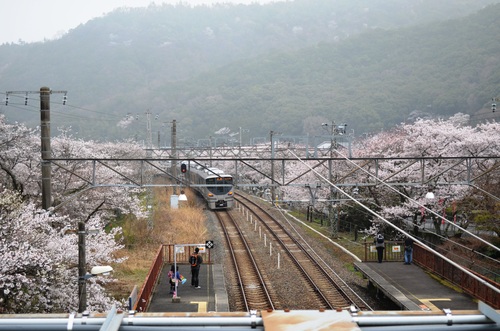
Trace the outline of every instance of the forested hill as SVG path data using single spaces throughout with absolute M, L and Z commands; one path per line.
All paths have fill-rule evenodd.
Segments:
M 499 4 L 489 7 L 478 13 L 465 17 L 488 4 L 500 2 L 492 0 L 392 1 L 314 0 L 299 0 L 265 5 L 220 5 L 212 7 L 158 6 L 152 5 L 144 9 L 122 9 L 78 27 L 59 40 L 30 44 L 0 45 L 0 92 L 9 91 L 36 90 L 46 85 L 55 90 L 68 90 L 68 106 L 53 105 L 52 123 L 71 125 L 83 138 L 108 139 L 134 135 L 144 140 L 145 128 L 145 111 L 149 109 L 158 119 L 152 130 L 160 130 L 159 124 L 177 119 L 186 137 L 205 138 L 224 126 L 232 128 L 245 127 L 254 136 L 267 135 L 270 129 L 292 134 L 312 133 L 318 122 L 334 120 L 351 123 L 358 132 L 374 130 L 402 122 L 414 109 L 423 109 L 431 113 L 447 115 L 459 111 L 473 114 L 499 90 L 498 30 Z M 25 107 L 22 95 L 18 101 L 11 95 L 10 106 L 0 108 L 8 119 L 36 124 L 39 118 L 35 100 Z M 115 126 L 128 113 L 140 120 L 125 130 Z
M 459 112 L 470 114 L 475 117 L 499 120 L 498 112 L 492 113 L 490 109 L 492 96 L 500 96 L 500 44 L 497 40 L 500 33 L 500 26 L 496 23 L 500 13 L 500 5 L 495 5 L 469 17 L 418 28 L 408 28 L 390 31 L 377 30 L 366 33 L 337 44 L 327 43 L 303 50 L 267 56 L 234 64 L 182 85 L 170 86 L 162 90 L 174 92 L 166 98 L 175 98 L 183 115 L 177 117 L 197 120 L 192 114 L 203 108 L 212 117 L 217 119 L 216 125 L 223 126 L 242 121 L 252 128 L 262 128 L 264 132 L 275 131 L 289 133 L 319 134 L 321 130 L 320 123 L 333 121 L 349 123 L 349 128 L 358 133 L 378 131 L 404 122 L 415 113 L 425 115 L 446 117 Z M 194 127 L 202 124 L 194 121 Z

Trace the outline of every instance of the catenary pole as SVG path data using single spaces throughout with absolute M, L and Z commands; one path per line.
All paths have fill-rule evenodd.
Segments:
M 85 281 L 86 269 L 85 267 L 86 263 L 86 231 L 84 222 L 79 222 L 78 225 L 78 269 L 79 273 L 78 286 L 78 301 L 79 303 L 78 308 L 78 312 L 82 313 L 86 310 L 87 302 L 86 279 Z
M 41 127 L 41 148 L 42 192 L 42 209 L 48 210 L 51 205 L 51 162 L 47 160 L 51 158 L 50 129 L 50 96 L 51 92 L 49 87 L 40 87 L 40 105 Z

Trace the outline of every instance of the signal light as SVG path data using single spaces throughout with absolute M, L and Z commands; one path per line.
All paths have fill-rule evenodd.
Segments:
M 28 95 L 26 94 L 24 101 L 24 102 L 25 107 L 28 103 Z
M 187 171 L 187 165 L 183 163 L 182 165 L 181 163 L 181 171 L 182 173 L 186 173 Z
M 64 95 L 63 98 L 63 105 L 66 105 L 67 99 L 67 95 Z
M 492 103 L 491 109 L 492 107 L 492 112 L 495 112 L 496 111 L 496 107 L 497 107 L 496 103 Z

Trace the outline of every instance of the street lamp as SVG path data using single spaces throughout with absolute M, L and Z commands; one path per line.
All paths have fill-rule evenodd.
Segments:
M 183 190 L 181 190 L 181 192 L 179 193 L 181 193 L 178 198 L 179 201 L 186 201 L 188 200 L 186 195 L 185 194 Z
M 86 309 L 87 304 L 86 281 L 87 280 L 93 277 L 100 275 L 106 276 L 110 274 L 114 269 L 110 266 L 94 266 L 91 270 L 90 274 L 88 273 L 81 276 L 79 278 L 80 295 L 79 300 L 79 308 L 78 312 L 83 313 Z
M 433 199 L 435 198 L 435 194 L 433 192 L 433 188 L 431 185 L 428 189 L 428 191 L 425 196 L 426 199 Z
M 86 280 L 92 277 L 94 277 L 100 275 L 106 276 L 110 274 L 113 270 L 114 269 L 110 266 L 96 266 L 92 268 L 90 274 L 87 274 L 81 277 L 80 276 L 80 280 Z
M 435 197 L 434 193 L 431 191 L 430 191 L 426 193 L 425 198 L 428 199 L 434 199 Z

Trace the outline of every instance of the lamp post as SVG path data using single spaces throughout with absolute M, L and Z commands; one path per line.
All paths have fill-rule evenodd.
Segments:
M 328 161 L 329 181 L 333 183 L 333 171 L 332 167 L 333 149 L 337 147 L 336 138 L 337 135 L 341 135 L 346 133 L 347 124 L 336 125 L 333 120 L 330 125 L 327 123 L 321 123 L 322 127 L 327 130 L 330 136 L 330 144 L 329 148 L 330 154 L 330 158 Z M 333 202 L 332 200 L 336 194 L 332 186 L 330 186 L 330 194 L 329 213 L 329 217 L 332 231 L 331 236 L 335 238 L 338 233 L 338 211 L 337 213 L 337 217 L 333 217 Z
M 274 183 L 275 185 L 274 174 L 274 164 L 275 150 L 274 137 L 276 134 L 280 135 L 283 133 L 274 131 L 270 131 L 271 151 L 271 202 L 274 203 L 275 199 L 275 188 Z
M 99 275 L 103 275 L 105 276 L 110 274 L 113 270 L 114 269 L 110 266 L 96 266 L 91 269 L 91 270 L 90 274 L 83 274 L 85 275 L 79 277 L 79 285 L 82 289 L 82 292 L 80 293 L 79 304 L 79 308 L 78 312 L 83 313 L 86 309 L 87 304 L 86 285 L 86 280 Z
M 106 275 L 110 273 L 113 269 L 109 266 L 99 266 L 93 267 L 90 274 L 86 273 L 86 231 L 84 222 L 79 222 L 78 227 L 78 244 L 79 258 L 78 262 L 79 276 L 78 280 L 79 300 L 79 305 L 78 312 L 82 313 L 86 310 L 87 302 L 86 280 L 90 278 L 101 274 Z

